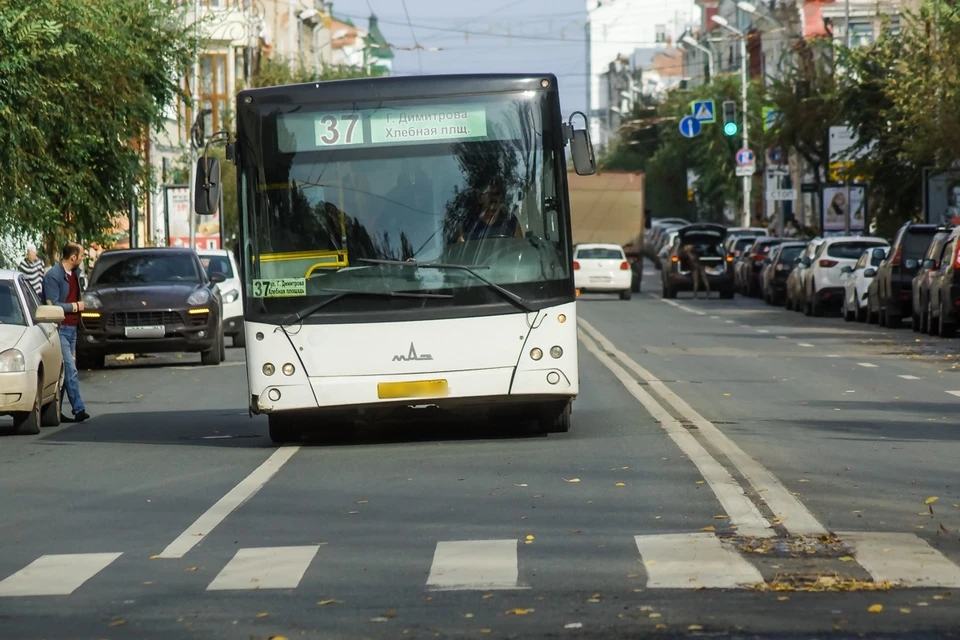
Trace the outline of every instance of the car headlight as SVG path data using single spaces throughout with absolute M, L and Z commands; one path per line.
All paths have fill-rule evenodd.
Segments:
M 25 359 L 22 352 L 17 349 L 9 349 L 0 353 L 0 373 L 4 373 L 21 372 L 25 371 Z
M 232 303 L 236 301 L 239 297 L 239 292 L 236 290 L 230 290 L 225 294 L 223 299 L 227 303 Z
M 85 293 L 82 298 L 82 301 L 86 309 L 101 309 L 103 306 L 102 302 L 98 295 L 94 293 Z
M 191 294 L 187 300 L 187 304 L 192 305 L 199 305 L 206 304 L 210 300 L 210 296 L 209 292 L 205 289 L 200 289 Z

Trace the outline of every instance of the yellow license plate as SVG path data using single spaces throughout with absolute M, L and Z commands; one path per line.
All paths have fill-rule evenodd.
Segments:
M 407 382 L 387 382 L 378 384 L 378 398 L 383 399 L 418 398 L 439 397 L 448 395 L 448 384 L 446 379 L 436 380 L 417 381 Z

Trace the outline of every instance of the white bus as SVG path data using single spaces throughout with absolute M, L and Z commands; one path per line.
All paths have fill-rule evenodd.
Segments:
M 534 420 L 545 433 L 569 430 L 571 405 L 579 390 L 577 324 L 565 147 L 569 144 L 575 170 L 583 176 L 595 172 L 595 157 L 586 131 L 561 118 L 556 77 L 547 74 L 395 77 L 324 82 L 248 90 L 238 93 L 236 138 L 226 156 L 237 164 L 246 352 L 251 413 L 268 415 L 270 436 L 277 443 L 296 441 L 305 433 L 333 429 L 344 420 L 419 419 L 434 415 Z M 219 200 L 219 166 L 214 158 L 201 157 L 198 163 L 195 209 L 201 216 L 213 212 Z

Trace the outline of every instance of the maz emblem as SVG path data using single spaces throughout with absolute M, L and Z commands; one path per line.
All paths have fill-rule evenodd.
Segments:
M 392 358 L 394 362 L 401 361 L 433 361 L 432 355 L 426 354 L 418 355 L 413 342 L 411 342 L 407 355 L 396 355 Z

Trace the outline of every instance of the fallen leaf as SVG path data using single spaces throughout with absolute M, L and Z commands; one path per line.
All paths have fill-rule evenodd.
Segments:
M 525 483 L 521 484 L 516 484 L 513 486 L 522 487 L 526 487 L 529 485 Z
M 125 619 L 120 618 L 112 621 L 107 625 L 110 627 L 116 627 L 124 625 L 126 623 Z
M 631 574 L 627 574 L 627 578 L 630 579 L 634 579 L 638 577 L 638 574 L 632 573 Z
M 630 468 L 627 466 L 623 466 L 622 465 L 621 470 L 627 470 Z
M 321 606 L 325 606 L 336 603 L 341 603 L 343 602 L 335 599 L 325 599 L 327 600 L 322 600 L 317 602 L 317 605 Z
M 849 562 L 853 561 L 853 558 L 849 556 L 843 556 L 839 558 L 840 561 L 845 562 Z
M 715 527 L 711 526 L 708 526 L 701 528 L 701 531 L 715 531 Z
M 663 630 L 661 629 L 666 629 L 666 625 L 661 623 L 656 625 L 656 629 Z
M 925 501 L 925 504 L 928 505 L 932 504 L 938 500 L 938 497 L 934 496 L 930 496 L 932 497 L 928 497 Z
M 579 629 L 583 627 L 583 624 L 579 622 L 574 622 L 576 623 L 569 623 L 565 625 L 564 626 L 565 629 Z
M 490 599 L 494 597 L 494 594 L 484 594 L 482 597 L 482 599 Z
M 705 484 L 705 481 L 701 480 L 700 481 L 696 481 L 695 485 L 696 484 L 700 485 L 701 484 Z
M 590 598 L 585 601 L 588 603 L 599 603 L 602 601 L 598 598 Z
M 625 483 L 621 482 L 618 482 L 614 485 L 617 487 L 622 487 L 626 486 Z
M 648 617 L 654 619 L 662 617 L 660 613 L 650 613 Z
M 729 517 L 726 515 L 715 515 L 714 517 L 713 515 L 713 519 L 719 519 L 717 520 L 726 519 Z
M 266 616 L 269 615 L 265 612 L 261 612 L 263 613 L 257 613 L 255 617 L 259 619 L 260 618 L 268 617 Z
M 874 604 L 868 608 L 868 612 L 873 613 L 877 613 L 882 612 L 883 608 L 883 605 L 879 604 Z
M 135 397 L 135 399 L 142 399 L 143 395 L 141 394 L 137 394 Z
M 732 396 L 731 395 L 730 393 L 723 393 L 723 396 L 728 397 Z
M 945 599 L 945 596 L 941 595 L 934 595 L 933 598 L 935 600 L 941 600 Z
M 925 602 L 919 602 L 918 601 L 917 606 L 924 607 L 930 606 L 929 605 L 929 603 Z
M 468 619 L 473 618 L 474 616 L 474 614 L 470 613 L 466 613 L 464 617 Z
M 948 533 L 950 532 L 950 529 L 946 528 L 941 522 L 939 526 L 939 527 L 943 532 Z
M 370 621 L 373 622 L 387 622 L 388 618 L 380 616 L 379 617 L 371 618 Z
M 575 478 L 569 479 L 562 478 L 565 482 L 572 483 L 579 483 L 580 481 L 580 479 L 579 478 Z
M 785 596 L 780 596 L 777 598 L 779 602 L 780 601 L 784 601 L 789 600 L 789 596 L 787 596 L 783 595 Z
M 154 583 L 151 581 L 144 581 L 140 584 L 147 585 L 151 585 Z
M 151 560 L 155 559 L 159 559 L 160 557 L 160 555 L 154 555 L 150 556 L 150 558 Z
M 360 501 L 356 501 L 355 504 L 366 504 L 369 502 L 366 500 L 358 500 Z
M 506 615 L 527 615 L 535 611 L 532 609 L 514 608 L 505 612 Z
M 390 610 L 380 615 L 386 618 L 391 619 L 389 618 L 394 618 L 398 615 L 397 614 L 395 610 Z
M 659 519 L 658 520 L 662 518 L 662 516 L 655 516 L 655 519 Z
M 526 538 L 526 540 L 531 541 L 535 539 L 536 538 L 532 535 L 527 535 Z
M 489 634 L 493 631 L 491 629 L 487 628 L 482 628 L 484 629 L 480 629 L 480 632 L 484 634 Z
M 349 510 L 348 515 L 358 514 L 361 512 L 357 511 L 350 511 Z
M 703 629 L 703 627 L 699 625 L 692 625 L 688 626 L 688 631 L 698 631 Z
M 806 479 L 801 479 L 797 481 L 801 483 L 807 483 L 810 481 Z
M 195 566 L 191 567 L 189 567 L 185 570 L 188 572 L 192 572 L 197 570 L 197 567 Z

